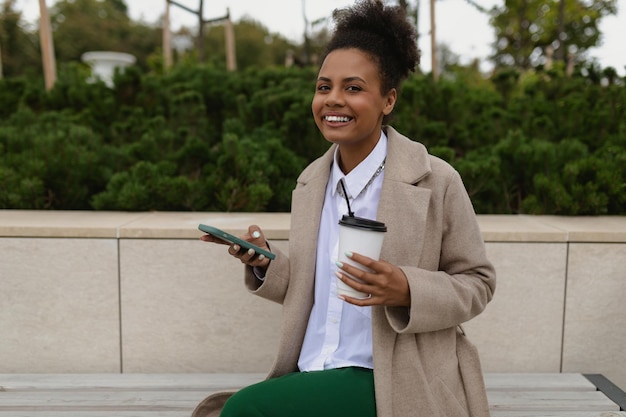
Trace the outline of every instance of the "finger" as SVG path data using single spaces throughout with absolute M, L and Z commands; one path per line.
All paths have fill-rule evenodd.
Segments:
M 248 229 L 248 233 L 250 238 L 253 239 L 254 243 L 257 244 L 256 242 L 264 242 L 265 238 L 261 239 L 263 237 L 263 233 L 258 225 L 250 225 Z
M 349 303 L 358 306 L 362 307 L 367 306 L 371 306 L 379 304 L 373 298 L 371 294 L 369 294 L 369 297 L 363 299 L 355 298 L 343 295 L 338 297 Z
M 265 255 L 261 254 L 256 258 L 256 262 L 254 266 L 256 266 L 261 267 L 266 269 L 269 265 L 270 263 L 270 259 L 268 259 Z
M 256 225 L 251 225 L 248 230 L 249 236 L 252 240 L 250 242 L 266 250 L 271 251 L 269 244 L 260 228 Z M 261 261 L 266 258 L 264 255 Z M 269 263 L 269 259 L 268 261 L 267 263 Z
M 242 255 L 242 260 L 244 260 L 247 262 L 251 261 L 254 257 L 255 257 L 256 253 L 254 249 L 250 248 Z
M 352 288 L 356 290 L 360 289 L 356 287 L 362 286 L 360 282 L 356 280 L 346 273 L 340 270 L 336 271 L 335 272 L 335 276 L 342 281 L 347 285 Z
M 240 259 L 243 263 L 253 267 L 262 267 L 264 268 L 268 266 L 270 261 L 265 255 L 261 254 L 257 254 L 253 249 L 250 249 L 242 255 Z
M 224 245 L 228 245 L 228 242 L 226 242 L 220 239 L 216 238 L 209 234 L 205 234 L 201 236 L 200 235 L 200 240 L 205 241 L 203 242 L 215 243 Z
M 340 272 L 336 272 L 337 277 L 343 281 L 347 285 L 351 287 L 357 291 L 367 294 L 367 297 L 363 298 L 356 298 L 348 296 L 343 294 L 337 297 L 351 304 L 358 306 L 369 306 L 379 304 L 379 303 L 374 297 L 371 292 L 371 288 L 368 286 L 363 284 Z
M 362 255 L 356 252 L 346 252 L 345 255 L 350 259 L 372 270 L 377 271 L 376 266 L 378 262 L 378 261 L 364 255 Z
M 251 248 L 246 250 L 244 248 L 240 249 L 240 254 L 239 259 L 240 257 L 241 262 L 251 266 L 255 266 L 255 261 L 256 261 L 255 257 L 258 258 L 258 257 L 254 249 Z
M 269 244 L 266 239 L 263 233 L 259 227 L 255 225 L 251 225 L 249 228 L 249 235 L 252 243 L 260 247 L 265 249 L 270 250 Z
M 357 291 L 367 294 L 371 294 L 375 289 L 375 287 L 366 283 L 367 282 L 362 282 L 349 275 L 343 271 L 339 270 L 334 273 L 338 278 L 347 285 Z
M 356 278 L 364 282 L 369 284 L 373 283 L 373 276 L 367 272 L 350 264 L 346 262 L 342 262 L 338 261 L 336 264 L 339 269 L 344 272 L 347 278 L 353 281 L 352 277 Z
M 241 250 L 240 246 L 236 244 L 231 244 L 228 250 L 228 251 L 231 255 L 239 258 L 240 256 L 240 250 Z

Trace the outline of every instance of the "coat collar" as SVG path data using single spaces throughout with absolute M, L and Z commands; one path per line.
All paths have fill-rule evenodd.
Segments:
M 377 220 L 385 222 L 388 228 L 388 235 L 385 240 L 381 257 L 390 261 L 413 259 L 416 265 L 421 253 L 423 236 L 430 198 L 430 190 L 415 186 L 431 172 L 430 156 L 424 146 L 403 136 L 390 126 L 384 126 L 388 139 L 387 157 L 382 190 L 378 210 Z M 315 253 L 319 225 L 326 187 L 329 177 L 336 145 L 332 145 L 325 154 L 306 168 L 298 179 L 299 187 L 293 192 L 292 219 L 292 231 L 294 236 L 308 236 L 312 238 L 302 242 L 294 242 L 303 253 Z M 306 266 L 314 268 L 314 259 L 312 264 Z M 409 245 L 405 242 L 415 242 Z
M 430 160 L 426 148 L 420 143 L 411 140 L 399 133 L 392 126 L 384 126 L 383 128 L 389 140 L 388 145 L 385 169 L 385 177 L 395 182 L 400 182 L 410 184 L 414 184 L 431 172 Z M 302 172 L 298 179 L 298 183 L 305 185 L 312 181 L 321 180 L 325 185 L 330 174 L 330 169 L 333 162 L 333 158 L 337 145 L 332 145 L 324 155 Z
M 395 129 L 390 126 L 382 127 L 389 138 L 388 148 L 387 163 L 385 169 L 385 178 L 391 181 L 400 182 L 408 184 L 415 184 L 420 180 L 431 172 L 431 166 L 429 156 L 427 150 L 421 143 L 413 141 L 399 133 Z

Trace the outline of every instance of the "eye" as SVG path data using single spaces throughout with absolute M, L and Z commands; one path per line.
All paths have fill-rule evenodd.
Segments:
M 362 91 L 362 88 L 356 85 L 350 85 L 346 87 L 346 90 L 352 92 L 357 92 Z
M 316 86 L 316 91 L 329 91 L 330 89 L 330 87 L 326 84 L 320 84 Z

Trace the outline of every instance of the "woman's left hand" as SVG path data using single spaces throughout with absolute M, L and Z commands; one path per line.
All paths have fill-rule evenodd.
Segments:
M 360 306 L 382 305 L 389 306 L 410 306 L 411 300 L 411 295 L 407 279 L 403 271 L 398 267 L 383 260 L 376 261 L 368 257 L 353 252 L 350 259 L 374 271 L 375 272 L 367 272 L 346 263 L 342 263 L 336 275 L 345 283 L 356 290 L 371 295 L 368 299 L 359 299 L 346 296 L 340 296 L 346 301 L 352 304 Z M 362 281 L 361 283 L 353 279 L 345 273 L 348 273 Z

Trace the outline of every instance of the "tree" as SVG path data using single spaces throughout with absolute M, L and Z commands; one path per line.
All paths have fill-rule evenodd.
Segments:
M 22 13 L 15 10 L 15 0 L 5 0 L 0 11 L 0 32 L 1 58 L 3 74 L 5 78 L 23 74 L 27 71 L 33 71 L 37 74 L 41 74 L 40 56 L 37 37 L 33 34 L 24 29 L 25 24 L 22 18 Z
M 263 67 L 284 65 L 288 51 L 296 48 L 281 35 L 270 33 L 266 27 L 253 19 L 244 17 L 234 24 L 235 37 L 237 56 L 237 68 L 244 69 L 253 66 Z M 205 44 L 207 60 L 218 67 L 224 66 L 226 61 L 225 48 L 225 32 L 223 24 L 210 26 L 205 33 Z
M 556 57 L 566 61 L 572 54 L 581 59 L 589 48 L 596 46 L 601 38 L 599 24 L 602 18 L 617 12 L 616 0 L 506 0 L 503 7 L 493 9 L 491 22 L 496 32 L 495 52 L 492 58 L 496 66 L 513 66 L 525 69 L 544 63 L 547 48 L 556 50 Z
M 59 0 L 53 7 L 51 11 L 57 57 L 59 61 L 70 61 L 79 60 L 84 52 L 96 50 L 106 50 L 129 53 L 135 55 L 140 64 L 145 64 L 147 57 L 160 47 L 161 43 L 160 28 L 147 26 L 131 21 L 127 13 L 127 7 L 124 0 Z

